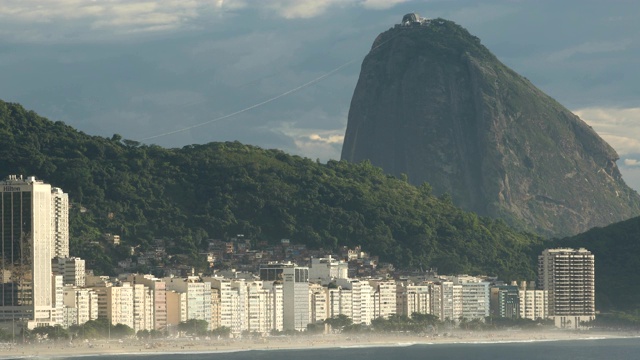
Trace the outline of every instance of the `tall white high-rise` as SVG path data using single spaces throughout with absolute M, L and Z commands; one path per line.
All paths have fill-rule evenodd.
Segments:
M 52 214 L 51 218 L 52 246 L 53 257 L 68 258 L 69 254 L 69 205 L 68 194 L 64 193 L 61 188 L 53 187 L 51 193 L 51 208 Z
M 577 250 L 570 248 L 545 249 L 539 257 L 539 285 L 541 289 L 548 291 L 548 315 L 553 319 L 558 327 L 567 328 L 580 328 L 582 322 L 594 319 L 595 315 L 595 270 L 594 255 L 589 251 L 583 248 Z
M 186 294 L 186 320 L 190 320 L 193 319 L 206 321 L 210 328 L 212 307 L 211 296 L 211 289 L 212 287 L 210 282 L 206 282 L 196 276 L 190 276 L 184 279 L 168 277 L 164 278 L 167 290 Z
M 454 283 L 462 285 L 462 317 L 469 320 L 474 319 L 479 319 L 483 320 L 490 315 L 490 283 L 475 277 L 462 275 L 454 278 Z
M 0 183 L 0 321 L 25 321 L 30 328 L 52 324 L 52 317 L 54 310 L 52 291 L 52 279 L 51 262 L 54 252 L 52 248 L 52 213 L 51 186 L 32 177 L 24 178 L 13 175 Z
M 381 317 L 386 319 L 390 316 L 396 314 L 397 309 L 396 304 L 396 284 L 395 280 L 370 280 L 369 282 L 374 290 L 373 298 L 374 306 L 373 318 L 377 318 Z
M 305 331 L 310 320 L 309 305 L 310 301 L 309 296 L 309 272 L 308 267 L 303 267 L 296 266 L 292 267 L 285 267 L 282 272 L 283 280 L 283 325 L 285 330 Z
M 354 324 L 360 324 L 369 325 L 374 317 L 374 290 L 367 280 L 353 279 L 337 279 L 337 285 L 342 287 L 343 289 L 347 289 L 351 291 L 351 316 Z

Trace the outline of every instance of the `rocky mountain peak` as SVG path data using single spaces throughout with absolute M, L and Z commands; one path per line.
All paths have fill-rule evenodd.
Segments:
M 415 14 L 406 14 L 400 23 L 377 37 L 369 54 L 365 57 L 351 104 L 341 159 L 353 162 L 367 160 L 396 176 L 406 174 L 410 182 L 417 185 L 428 182 L 437 194 L 449 193 L 457 205 L 483 215 L 503 218 L 510 222 L 546 235 L 568 235 L 629 218 L 640 214 L 640 197 L 622 179 L 616 164 L 617 153 L 585 123 L 526 79 L 504 65 L 474 36 L 458 24 L 442 19 L 424 19 Z

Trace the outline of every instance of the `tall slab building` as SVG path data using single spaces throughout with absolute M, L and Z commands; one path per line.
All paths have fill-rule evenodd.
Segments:
M 69 258 L 69 205 L 68 194 L 64 193 L 62 189 L 55 187 L 52 188 L 51 197 L 52 214 L 51 218 L 52 242 L 52 247 L 53 257 L 65 258 Z
M 12 175 L 0 183 L 0 321 L 15 321 L 26 322 L 29 328 L 52 324 L 53 306 L 51 260 L 54 254 L 52 238 L 52 203 L 51 186 L 31 177 L 25 178 Z
M 566 328 L 582 328 L 582 322 L 593 320 L 595 316 L 595 268 L 594 255 L 589 251 L 583 248 L 577 249 L 567 248 L 545 249 L 539 257 L 539 285 L 541 289 L 548 291 L 548 316 L 554 320 L 557 327 Z

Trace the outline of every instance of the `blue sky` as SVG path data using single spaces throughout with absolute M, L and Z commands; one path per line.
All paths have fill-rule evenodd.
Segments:
M 620 155 L 619 165 L 628 184 L 640 190 L 640 72 L 637 68 L 640 57 L 640 8 L 635 1 L 545 0 L 480 1 L 336 0 L 171 0 L 157 1 L 117 0 L 1 0 L 0 5 L 0 99 L 21 104 L 53 120 L 61 120 L 89 134 L 107 136 L 118 133 L 127 139 L 137 140 L 154 137 L 144 142 L 170 147 L 214 141 L 238 141 L 323 160 L 339 158 L 350 102 L 362 61 L 376 36 L 399 22 L 403 14 L 414 11 L 427 18 L 442 17 L 457 22 L 479 38 L 501 60 L 589 123 Z M 225 119 L 219 118 L 273 98 L 320 77 L 345 64 L 349 64 L 318 82 L 257 107 Z

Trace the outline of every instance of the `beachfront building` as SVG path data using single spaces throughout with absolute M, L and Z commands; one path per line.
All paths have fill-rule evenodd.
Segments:
M 112 325 L 123 324 L 133 328 L 134 324 L 133 289 L 130 283 L 125 282 L 115 285 L 109 282 L 105 282 L 98 286 L 91 288 L 97 294 L 98 300 L 98 314 L 100 318 L 106 318 Z
M 126 281 L 130 282 L 133 284 L 140 284 L 147 288 L 150 293 L 152 305 L 150 310 L 144 310 L 153 317 L 151 319 L 151 329 L 161 331 L 167 330 L 167 312 L 166 283 L 162 280 L 155 277 L 149 274 L 131 274 L 127 276 Z
M 149 288 L 142 284 L 138 283 L 133 285 L 133 297 L 134 319 L 134 324 L 133 328 L 136 332 L 142 330 L 154 330 L 154 298 L 153 291 Z
M 282 284 L 282 306 L 283 329 L 286 330 L 305 331 L 310 320 L 309 272 L 309 267 L 302 267 L 290 262 L 270 262 L 261 265 L 259 271 L 261 281 L 268 282 L 277 282 Z
M 63 289 L 64 321 L 62 326 L 66 328 L 73 325 L 82 325 L 88 321 L 98 319 L 99 314 L 98 307 L 98 295 L 93 289 L 83 288 L 71 285 L 66 285 Z
M 193 319 L 207 321 L 209 328 L 211 321 L 211 283 L 204 281 L 197 276 L 190 276 L 186 278 L 180 278 L 168 277 L 163 279 L 166 284 L 166 290 L 184 294 L 186 297 L 186 308 L 185 321 Z M 179 300 L 174 296 L 174 300 Z
M 461 275 L 454 278 L 454 282 L 462 286 L 462 317 L 468 320 L 479 319 L 483 320 L 490 315 L 490 283 L 480 278 L 466 275 Z
M 374 307 L 373 316 L 374 319 L 379 317 L 387 319 L 390 316 L 396 314 L 396 284 L 395 280 L 370 280 L 369 282 L 374 290 L 373 297 L 373 303 Z
M 170 290 L 166 291 L 167 309 L 167 330 L 170 334 L 174 334 L 177 330 L 177 327 L 181 321 L 182 322 L 187 321 L 187 302 L 186 293 Z
M 283 285 L 281 281 L 263 281 L 263 287 L 270 291 L 269 305 L 269 311 L 270 329 L 277 331 L 284 331 L 284 304 Z
M 463 316 L 462 305 L 462 285 L 453 283 L 452 281 L 439 281 L 431 284 L 431 304 L 432 314 L 438 317 L 442 321 L 457 321 Z
M 52 323 L 54 325 L 64 325 L 64 292 L 63 277 L 60 275 L 52 275 L 52 290 L 53 302 Z
M 211 321 L 210 326 L 212 329 L 216 329 L 220 327 L 221 315 L 221 304 L 220 291 L 214 288 L 212 283 L 211 296 Z
M 217 294 L 211 296 L 220 300 L 217 304 L 212 302 L 217 309 L 215 312 L 219 313 L 219 319 L 212 319 L 212 328 L 215 328 L 214 324 L 220 327 L 228 327 L 233 335 L 238 335 L 242 333 L 243 329 L 243 322 L 240 314 L 245 313 L 241 299 L 237 287 L 231 285 L 233 280 L 219 277 L 204 278 L 204 280 L 211 284 L 211 291 Z
M 351 291 L 351 296 L 352 300 L 351 307 L 352 319 L 354 324 L 359 324 L 370 325 L 372 320 L 374 319 L 374 288 L 369 283 L 369 281 L 358 279 L 353 279 L 337 279 L 336 284 L 344 289 Z
M 498 286 L 491 287 L 490 292 L 490 310 L 491 316 L 498 317 L 516 319 L 520 317 L 520 305 L 519 288 L 515 285 L 500 285 Z
M 134 315 L 133 288 L 130 283 L 126 282 L 116 286 L 106 287 L 107 309 L 107 317 L 112 325 L 121 324 L 134 328 Z
M 310 323 L 316 323 L 321 322 L 328 318 L 329 304 L 328 293 L 328 289 L 319 284 L 309 284 L 310 308 Z
M 25 324 L 29 329 L 41 326 L 54 325 L 54 306 L 53 302 L 51 260 L 54 256 L 52 236 L 52 219 L 55 215 L 52 211 L 52 186 L 32 177 L 24 178 L 11 174 L 6 180 L 0 182 L 0 205 L 2 209 L 0 224 L 3 229 L 0 234 L 0 321 Z
M 308 267 L 293 266 L 284 268 L 282 273 L 283 281 L 283 322 L 284 330 L 305 331 L 310 321 L 310 315 L 309 310 L 310 306 L 309 291 L 309 271 Z
M 527 288 L 527 284 L 524 280 L 519 287 L 520 317 L 533 320 L 546 319 L 549 313 L 548 306 L 548 290 L 537 290 L 534 288 Z
M 342 286 L 338 286 L 334 287 L 330 287 L 326 289 L 327 297 L 327 318 L 333 318 L 342 315 L 346 316 L 353 319 L 352 310 L 352 306 L 353 300 L 352 295 L 352 291 L 342 288 Z
M 273 294 L 269 289 L 264 288 L 262 281 L 250 281 L 244 284 L 246 291 L 247 305 L 246 318 L 247 328 L 246 330 L 252 333 L 266 335 L 272 330 L 271 311 L 272 298 Z
M 553 319 L 557 327 L 574 329 L 581 328 L 583 322 L 590 321 L 595 318 L 595 291 L 594 274 L 595 268 L 594 255 L 586 249 L 557 248 L 557 249 L 545 249 L 539 257 L 539 285 L 541 289 L 548 291 L 548 316 Z
M 426 314 L 430 314 L 431 310 L 431 287 L 427 284 L 416 285 L 408 282 L 399 282 L 397 288 L 397 314 L 399 315 L 411 317 L 411 315 L 415 313 Z

